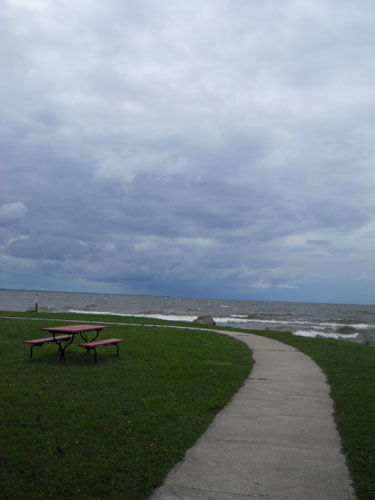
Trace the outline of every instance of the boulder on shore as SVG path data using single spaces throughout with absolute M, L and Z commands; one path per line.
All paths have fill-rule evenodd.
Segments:
M 193 321 L 194 323 L 207 324 L 212 325 L 216 325 L 216 324 L 212 316 L 206 315 L 204 316 L 200 316 L 194 320 Z

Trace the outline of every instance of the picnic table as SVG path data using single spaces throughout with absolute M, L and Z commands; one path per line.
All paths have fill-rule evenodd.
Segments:
M 96 348 L 102 346 L 113 345 L 117 346 L 116 355 L 119 356 L 119 343 L 125 339 L 119 338 L 113 338 L 100 340 L 96 340 L 100 332 L 109 326 L 100 325 L 84 324 L 82 325 L 67 325 L 56 327 L 42 328 L 42 331 L 46 331 L 52 333 L 52 337 L 41 338 L 37 339 L 24 340 L 24 343 L 31 345 L 30 352 L 30 358 L 32 358 L 33 350 L 34 346 L 41 346 L 45 343 L 54 342 L 58 345 L 60 354 L 60 361 L 65 361 L 65 351 L 68 346 L 72 344 L 78 333 L 84 342 L 77 345 L 86 349 L 86 354 L 91 352 L 93 349 L 95 356 L 95 364 L 97 360 L 97 355 Z M 91 335 L 92 339 L 88 340 L 87 333 L 91 332 L 96 332 Z
M 100 332 L 108 326 L 100 325 L 80 324 L 82 325 L 67 325 L 56 327 L 42 328 L 42 331 L 46 331 L 53 334 L 52 340 L 58 344 L 60 353 L 60 360 L 65 362 L 65 351 L 68 346 L 72 344 L 74 340 L 76 335 L 79 334 L 82 339 L 85 343 L 90 342 L 94 342 L 97 338 Z M 89 341 L 86 334 L 91 332 L 96 332 L 93 337 Z

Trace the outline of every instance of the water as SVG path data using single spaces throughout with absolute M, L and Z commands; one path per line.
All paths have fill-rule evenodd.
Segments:
M 97 314 L 127 315 L 163 319 L 171 321 L 181 320 L 192 321 L 199 316 L 212 315 L 217 325 L 260 330 L 288 331 L 296 335 L 342 339 L 355 342 L 375 344 L 375 306 L 280 302 L 244 301 L 232 300 L 178 298 L 163 297 L 57 292 L 43 292 L 0 290 L 0 310 L 17 311 L 34 310 L 36 295 L 38 299 L 38 310 L 54 312 L 75 312 Z

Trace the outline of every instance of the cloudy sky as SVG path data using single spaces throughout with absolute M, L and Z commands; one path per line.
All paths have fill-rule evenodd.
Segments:
M 0 7 L 0 175 L 0 287 L 243 299 L 368 303 L 375 304 L 375 4 L 369 0 L 110 0 L 2 0 Z

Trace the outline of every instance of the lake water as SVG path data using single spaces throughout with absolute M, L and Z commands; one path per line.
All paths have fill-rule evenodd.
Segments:
M 209 315 L 213 317 L 217 325 L 260 330 L 289 331 L 296 335 L 342 339 L 357 342 L 375 344 L 375 306 L 280 302 L 273 302 L 163 297 L 56 292 L 0 290 L 0 311 L 21 311 L 34 310 L 36 297 L 39 311 L 62 312 L 101 313 L 123 316 L 137 316 L 170 320 L 194 321 L 198 316 Z

